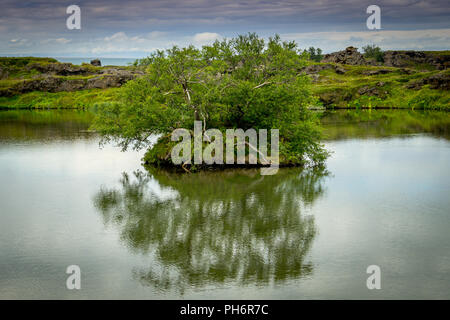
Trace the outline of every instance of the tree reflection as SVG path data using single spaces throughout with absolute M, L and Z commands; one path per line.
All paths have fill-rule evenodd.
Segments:
M 105 224 L 118 226 L 123 241 L 132 251 L 147 255 L 152 255 L 155 259 L 147 269 L 134 269 L 134 277 L 143 284 L 155 287 L 159 290 L 177 289 L 182 292 L 188 287 L 200 287 L 219 284 L 258 285 L 280 282 L 312 274 L 313 264 L 305 259 L 316 233 L 314 218 L 300 213 L 304 208 L 311 205 L 323 192 L 322 179 L 325 173 L 321 171 L 302 171 L 298 169 L 284 169 L 272 176 L 261 176 L 258 170 L 238 170 L 189 174 L 179 174 L 156 170 L 146 173 L 138 171 L 131 177 L 125 173 L 120 181 L 121 187 L 117 189 L 101 189 L 95 197 L 95 206 L 101 213 Z

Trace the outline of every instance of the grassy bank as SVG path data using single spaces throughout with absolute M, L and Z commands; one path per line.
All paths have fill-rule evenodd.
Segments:
M 87 109 L 94 106 L 98 103 L 114 101 L 117 93 L 121 88 L 110 88 L 108 89 L 95 89 L 70 92 L 59 92 L 53 93 L 36 91 L 10 97 L 0 97 L 0 109 Z
M 310 66 L 316 67 L 317 70 L 309 73 L 311 80 L 311 90 L 319 99 L 321 106 L 330 109 L 348 108 L 353 109 L 360 109 L 373 108 L 450 110 L 450 92 L 448 88 L 448 78 L 450 78 L 450 71 L 431 70 L 430 65 L 426 68 L 420 65 L 412 65 L 407 68 L 399 68 L 380 66 L 359 66 L 310 62 Z M 0 58 L 0 109 L 28 108 L 33 109 L 86 109 L 98 103 L 114 101 L 121 88 L 93 89 L 55 92 L 35 91 L 15 94 L 14 89 L 19 85 L 38 80 L 45 81 L 47 74 L 40 70 L 51 64 L 57 63 L 56 59 L 46 58 L 26 57 L 22 58 Z M 73 68 L 83 68 L 83 74 L 58 75 L 51 76 L 64 81 L 74 81 L 85 82 L 97 76 L 96 72 L 100 72 L 103 68 L 85 64 Z M 430 84 L 430 79 L 439 78 L 443 85 L 437 88 L 435 84 Z M 448 55 L 448 50 L 436 53 Z M 135 67 L 126 67 L 130 70 Z
M 365 66 L 355 66 L 345 65 L 339 67 L 346 72 L 338 73 L 333 69 L 327 69 L 318 72 L 313 79 L 313 91 L 327 108 L 350 108 L 354 109 L 367 108 L 393 108 L 450 110 L 450 91 L 430 88 L 430 84 L 413 89 L 407 87 L 434 76 L 450 76 L 450 70 L 442 71 L 435 70 L 425 72 L 411 69 Z
M 116 83 L 108 84 L 108 77 L 115 76 L 111 73 L 116 72 L 116 79 L 121 77 L 117 73 L 129 72 L 136 68 L 130 67 L 101 67 L 88 64 L 77 65 L 59 63 L 56 59 L 48 58 L 24 57 L 18 58 L 0 57 L 0 109 L 20 109 L 24 108 L 35 109 L 86 109 L 98 103 L 113 101 L 119 89 Z M 104 88 L 95 88 L 80 89 L 86 86 L 90 80 L 97 80 L 97 83 L 105 82 Z

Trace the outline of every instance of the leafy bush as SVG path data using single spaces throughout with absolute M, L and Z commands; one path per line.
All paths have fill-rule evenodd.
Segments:
M 438 91 L 434 90 L 428 88 L 428 86 L 424 86 L 421 90 L 419 90 L 413 95 L 409 98 L 408 103 L 408 107 L 412 109 L 434 109 L 449 110 L 450 103 L 449 94 L 445 95 Z
M 302 51 L 308 56 L 310 60 L 317 62 L 319 62 L 321 61 L 323 57 L 322 50 L 319 48 L 318 48 L 311 47 L 307 50 Z
M 353 100 L 349 102 L 348 106 L 352 108 L 360 109 L 361 108 L 370 108 L 368 109 L 374 108 L 378 106 L 382 103 L 382 101 L 379 97 L 362 95 L 362 96 Z
M 368 45 L 363 47 L 364 55 L 365 58 L 370 58 L 375 60 L 378 62 L 384 62 L 384 54 L 380 47 L 379 47 L 375 45 Z
M 306 108 L 316 102 L 310 91 L 308 77 L 299 74 L 299 70 L 306 65 L 305 58 L 297 53 L 297 46 L 295 42 L 282 42 L 278 36 L 269 39 L 267 43 L 255 34 L 251 33 L 229 40 L 217 41 L 212 45 L 199 49 L 192 46 L 181 48 L 176 46 L 165 51 L 158 51 L 140 62 L 147 66 L 147 76 L 129 82 L 123 87 L 118 101 L 100 106 L 93 127 L 100 132 L 105 140 L 115 140 L 125 149 L 131 146 L 137 149 L 153 147 L 148 141 L 149 135 L 160 134 L 160 138 L 146 159 L 159 164 L 163 156 L 161 150 L 167 151 L 170 139 L 166 138 L 176 128 L 193 129 L 195 120 L 201 120 L 206 128 L 216 128 L 223 131 L 228 128 L 279 129 L 280 135 L 280 158 L 286 164 L 300 165 L 309 162 L 316 164 L 322 163 L 327 155 L 319 141 L 320 135 L 316 117 Z

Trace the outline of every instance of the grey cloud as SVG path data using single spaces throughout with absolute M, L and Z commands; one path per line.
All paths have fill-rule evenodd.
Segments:
M 19 45 L 12 46 L 8 41 L 17 38 L 29 39 L 27 50 L 35 45 L 35 52 L 41 52 L 47 48 L 39 46 L 42 40 L 51 39 L 66 39 L 70 42 L 62 40 L 50 49 L 66 53 L 71 46 L 75 50 L 89 50 L 91 43 L 101 42 L 95 46 L 101 48 L 103 39 L 123 31 L 130 40 L 136 37 L 144 38 L 149 47 L 158 47 L 175 42 L 183 42 L 199 33 L 215 33 L 226 36 L 255 31 L 265 36 L 281 33 L 320 32 L 326 31 L 355 32 L 365 31 L 366 7 L 374 2 L 370 0 L 249 0 L 105 0 L 90 1 L 86 0 L 70 1 L 53 0 L 37 1 L 0 0 L 1 4 L 0 19 L 0 54 L 13 53 L 13 50 L 20 49 Z M 376 2 L 382 9 L 382 29 L 393 30 L 442 29 L 450 28 L 450 6 L 448 0 L 384 0 Z M 81 8 L 82 30 L 68 31 L 65 26 L 67 15 L 65 11 L 67 6 L 76 2 Z M 157 38 L 150 39 L 147 35 L 152 32 L 164 34 L 165 39 Z M 310 39 L 311 43 L 321 43 L 321 39 Z

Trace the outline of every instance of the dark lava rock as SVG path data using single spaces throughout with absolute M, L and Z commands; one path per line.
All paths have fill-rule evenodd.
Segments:
M 361 74 L 365 75 L 369 75 L 370 76 L 374 75 L 385 74 L 393 72 L 393 70 L 387 69 L 379 69 L 375 70 L 371 70 L 365 71 Z
M 412 69 L 406 68 L 400 68 L 399 71 L 404 74 L 410 75 L 411 74 L 416 73 L 416 71 Z
M 316 74 L 321 71 L 331 69 L 335 68 L 334 67 L 334 66 L 330 64 L 326 64 L 322 65 L 309 65 L 301 69 L 300 71 L 305 73 L 308 75 L 312 74 Z
M 46 64 L 34 63 L 27 66 L 28 70 L 34 69 L 42 73 L 53 75 L 67 76 L 70 75 L 88 75 L 93 73 L 89 69 L 82 66 L 76 66 L 70 63 L 50 63 Z
M 450 73 L 446 72 L 442 72 L 437 74 L 436 74 L 426 78 L 415 81 L 405 86 L 408 87 L 406 88 L 417 90 L 421 88 L 425 85 L 429 85 L 431 89 L 450 90 Z
M 335 63 L 351 65 L 364 65 L 371 64 L 371 63 L 365 60 L 362 54 L 358 52 L 357 48 L 353 47 L 347 47 L 346 49 L 341 51 L 328 54 L 325 55 L 321 62 L 330 63 Z
M 318 94 L 320 100 L 323 104 L 325 107 L 334 105 L 342 101 L 347 102 L 351 101 L 352 97 L 352 93 L 345 91 L 347 90 L 334 90 L 336 91 L 331 91 L 323 92 Z
M 333 70 L 338 74 L 343 74 L 347 71 L 343 68 L 332 64 L 323 64 L 321 65 L 310 65 L 303 68 L 299 71 L 306 73 L 308 75 L 316 74 L 321 71 L 326 70 Z
M 117 67 L 113 66 L 107 67 L 94 68 L 88 65 L 83 65 L 79 66 L 68 63 L 50 62 L 52 63 L 31 63 L 25 67 L 27 71 L 36 70 L 40 74 L 34 74 L 29 78 L 16 83 L 9 87 L 4 88 L 0 88 L 0 96 L 12 96 L 33 91 L 56 92 L 66 91 L 68 92 L 96 88 L 100 88 L 121 87 L 125 82 L 144 75 L 145 73 L 139 70 L 131 70 L 125 67 Z M 0 66 L 0 79 L 8 77 L 8 70 Z
M 433 53 L 421 51 L 386 51 L 384 54 L 384 65 L 394 67 L 405 67 L 417 65 L 428 65 L 433 67 L 438 70 L 443 70 L 447 69 L 450 65 L 450 55 L 438 55 Z
M 358 94 L 362 95 L 373 96 L 383 96 L 388 93 L 380 88 L 382 87 L 385 85 L 385 82 L 383 82 L 379 81 L 375 86 L 365 86 L 361 87 L 358 91 Z
M 423 65 L 424 68 L 431 67 L 440 70 L 446 70 L 450 65 L 450 55 L 438 54 L 432 52 L 420 51 L 385 51 L 383 57 L 384 61 L 383 65 L 390 67 L 396 67 L 401 68 L 410 67 L 419 68 Z M 380 65 L 372 59 L 365 59 L 363 55 L 354 47 L 348 47 L 344 50 L 328 54 L 325 55 L 321 62 L 328 63 L 335 63 L 353 65 Z
M 0 96 L 11 96 L 33 91 L 56 92 L 66 91 L 67 92 L 89 89 L 98 88 L 103 89 L 113 87 L 119 87 L 128 81 L 133 79 L 141 75 L 140 73 L 134 73 L 126 70 L 122 70 L 115 74 L 104 74 L 88 79 L 68 79 L 47 74 L 39 78 L 21 81 L 7 90 L 0 91 Z
M 109 66 L 107 69 L 105 68 L 99 71 L 98 73 L 101 74 L 106 74 L 120 76 L 125 78 L 129 77 L 130 79 L 138 75 L 143 75 L 146 73 L 138 70 L 132 71 L 118 67 L 113 67 L 109 68 Z
M 95 60 L 91 60 L 90 63 L 91 65 L 96 66 L 101 66 L 101 61 L 98 59 L 93 59 Z
M 335 66 L 335 72 L 338 74 L 342 74 L 346 73 L 346 70 L 343 68 L 339 66 Z
M 83 79 L 71 80 L 66 80 L 63 78 L 47 75 L 43 77 L 44 78 L 23 81 L 15 85 L 13 88 L 16 94 L 34 91 L 59 92 L 60 91 L 70 91 L 81 90 L 85 84 Z
M 92 78 L 87 80 L 86 89 L 90 89 L 97 88 L 103 89 L 111 87 L 119 87 L 121 86 L 128 81 L 133 79 L 135 76 L 131 74 L 121 75 L 114 75 L 108 74 L 110 75 L 97 76 L 99 77 Z
M 9 73 L 7 69 L 6 71 L 6 68 L 4 69 L 0 67 L 0 79 L 7 79 L 9 77 Z

